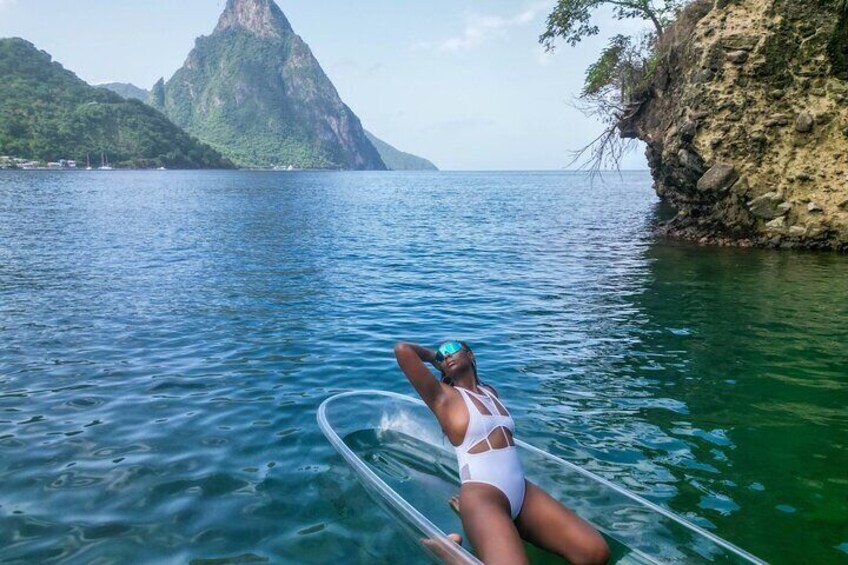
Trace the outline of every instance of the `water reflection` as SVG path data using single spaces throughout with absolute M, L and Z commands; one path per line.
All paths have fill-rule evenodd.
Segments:
M 592 355 L 573 359 L 572 375 L 545 382 L 550 401 L 565 418 L 548 422 L 564 451 L 586 463 L 602 460 L 601 470 L 626 482 L 636 477 L 634 488 L 686 514 L 697 508 L 696 521 L 713 526 L 763 558 L 789 562 L 838 562 L 847 510 L 844 471 L 848 466 L 848 395 L 845 382 L 848 359 L 848 262 L 841 256 L 747 250 L 697 248 L 664 243 L 649 246 L 643 255 L 647 269 L 629 294 L 612 293 L 625 298 L 619 309 L 623 317 L 610 316 L 599 324 L 597 296 L 589 297 L 595 313 L 590 319 L 599 339 L 580 340 L 591 345 Z M 808 528 L 816 541 L 800 545 L 791 536 L 797 527 Z M 583 383 L 585 395 L 572 394 Z

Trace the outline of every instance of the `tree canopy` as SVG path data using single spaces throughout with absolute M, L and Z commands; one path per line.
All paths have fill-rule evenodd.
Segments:
M 540 37 L 540 42 L 549 50 L 553 50 L 557 39 L 563 39 L 573 47 L 585 37 L 598 34 L 600 30 L 592 21 L 592 16 L 595 11 L 604 7 L 611 8 L 614 17 L 619 20 L 636 18 L 646 20 L 653 25 L 656 36 L 661 36 L 665 28 L 676 16 L 680 9 L 686 4 L 685 0 L 560 0 L 547 18 L 546 28 Z

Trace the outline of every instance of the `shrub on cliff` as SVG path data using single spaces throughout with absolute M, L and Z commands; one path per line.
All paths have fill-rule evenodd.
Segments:
M 669 46 L 676 42 L 675 32 L 669 33 L 674 22 L 691 18 L 696 21 L 713 5 L 710 0 L 667 0 L 663 2 L 648 0 L 560 0 L 548 17 L 546 28 L 539 40 L 550 52 L 560 39 L 573 46 L 586 37 L 598 34 L 601 29 L 592 23 L 592 13 L 603 7 L 611 8 L 615 19 L 641 19 L 651 24 L 651 29 L 640 36 L 615 35 L 600 55 L 599 59 L 587 69 L 583 89 L 580 95 L 578 105 L 586 114 L 598 117 L 606 127 L 601 135 L 575 153 L 572 163 L 589 154 L 585 164 L 594 172 L 611 165 L 617 167 L 623 154 L 630 148 L 629 140 L 620 137 L 619 124 L 636 111 L 649 94 L 649 88 L 654 75 L 661 66 L 663 57 L 670 52 Z

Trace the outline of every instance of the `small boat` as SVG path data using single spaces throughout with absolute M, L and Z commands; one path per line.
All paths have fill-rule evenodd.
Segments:
M 324 434 L 356 474 L 368 493 L 433 561 L 479 564 L 470 547 L 457 545 L 447 538 L 445 532 L 462 532 L 462 523 L 446 502 L 459 491 L 460 484 L 454 452 L 429 409 L 418 399 L 392 392 L 366 390 L 339 393 L 323 401 L 317 412 L 318 423 Z M 516 444 L 527 477 L 597 528 L 604 536 L 612 551 L 611 563 L 623 565 L 648 564 L 746 563 L 765 564 L 760 559 L 677 515 L 577 465 L 517 439 Z M 531 562 L 547 561 L 551 556 L 539 549 L 527 547 Z
M 85 170 L 90 171 L 92 170 L 92 167 L 90 163 L 90 154 L 87 154 L 87 162 Z
M 114 169 L 108 164 L 108 157 L 104 154 L 102 152 L 101 157 L 101 166 L 97 169 L 99 170 L 106 171 L 110 171 Z

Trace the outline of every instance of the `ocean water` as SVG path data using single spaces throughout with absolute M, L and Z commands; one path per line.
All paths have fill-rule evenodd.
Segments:
M 602 184 L 575 173 L 4 172 L 0 176 L 0 562 L 32 563 L 415 562 L 425 557 L 370 498 L 321 434 L 315 419 L 316 406 L 333 392 L 362 388 L 413 392 L 395 365 L 391 349 L 397 339 L 433 345 L 450 336 L 468 340 L 476 351 L 482 378 L 494 384 L 517 419 L 518 436 L 662 504 L 772 563 L 846 563 L 848 554 L 848 258 L 839 255 L 695 247 L 654 240 L 650 228 L 660 212 L 646 172 L 609 175 Z

